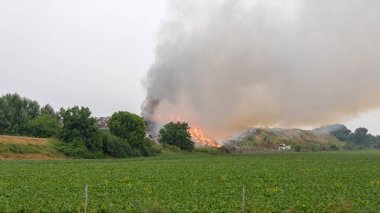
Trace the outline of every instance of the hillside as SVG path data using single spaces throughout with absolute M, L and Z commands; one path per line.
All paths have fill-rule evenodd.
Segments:
M 321 131 L 320 129 L 312 130 L 291 129 L 267 128 L 251 128 L 228 140 L 225 144 L 226 147 L 232 149 L 242 152 L 274 150 L 278 148 L 280 144 L 284 144 L 292 146 L 292 151 L 296 147 L 300 148 L 302 152 L 303 151 L 309 151 L 332 150 L 339 149 L 345 145 L 344 143 L 340 141 L 335 137 L 328 131 Z
M 59 159 L 65 159 L 66 157 L 57 150 L 52 140 L 43 138 L 38 138 L 26 137 L 14 136 L 0 135 L 0 159 L 12 159 L 29 160 L 31 159 L 36 160 Z

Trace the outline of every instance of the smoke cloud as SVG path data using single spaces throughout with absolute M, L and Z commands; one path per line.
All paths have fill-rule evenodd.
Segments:
M 195 124 L 203 128 L 215 137 L 221 137 L 240 129 L 255 126 L 280 126 L 285 127 L 310 126 L 336 122 L 363 111 L 380 108 L 380 12 L 380 1 L 374 0 L 359 1 L 355 0 L 307 1 L 297 0 L 196 0 L 186 1 L 176 0 L 169 3 L 170 12 L 158 36 L 158 43 L 156 49 L 156 59 L 149 72 L 146 80 L 147 96 L 142 108 L 142 115 L 147 119 L 162 122 L 173 120 L 177 116 L 191 124 Z

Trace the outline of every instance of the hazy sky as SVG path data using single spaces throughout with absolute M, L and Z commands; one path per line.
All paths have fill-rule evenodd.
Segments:
M 17 92 L 21 95 L 37 100 L 42 104 L 50 103 L 55 108 L 77 105 L 89 107 L 95 116 L 111 115 L 114 111 L 125 110 L 140 114 L 140 106 L 145 97 L 145 91 L 142 85 L 142 81 L 154 60 L 154 50 L 157 42 L 155 39 L 166 12 L 166 0 L 160 0 L 59 0 L 0 0 L 0 94 Z M 372 112 L 364 112 L 354 118 L 348 118 L 342 122 L 352 129 L 361 126 L 366 126 L 373 134 L 380 134 L 380 110 Z
M 166 2 L 162 0 L 34 0 L 0 0 L 0 94 L 17 92 L 21 95 L 37 100 L 42 104 L 49 103 L 56 108 L 74 106 L 72 105 L 88 106 L 95 116 L 109 115 L 118 110 L 127 110 L 138 114 L 145 93 L 141 82 L 154 59 L 155 36 L 166 8 Z

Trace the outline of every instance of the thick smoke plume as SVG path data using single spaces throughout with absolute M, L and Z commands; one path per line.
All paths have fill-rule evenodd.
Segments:
M 170 14 L 160 32 L 156 52 L 156 60 L 149 72 L 146 80 L 147 96 L 142 109 L 144 118 L 164 122 L 175 119 L 177 115 L 182 119 L 203 128 L 214 136 L 219 137 L 240 129 L 252 126 L 278 126 L 289 127 L 317 125 L 335 122 L 364 111 L 380 107 L 380 1 L 376 0 L 359 1 L 355 0 L 306 1 L 300 0 L 197 0 L 185 1 L 179 0 L 170 2 Z

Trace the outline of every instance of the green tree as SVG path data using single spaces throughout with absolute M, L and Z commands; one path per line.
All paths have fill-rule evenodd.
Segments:
M 54 110 L 54 109 L 51 105 L 47 104 L 43 106 L 42 105 L 40 112 L 41 115 L 44 115 L 45 114 L 53 116 L 58 117 L 57 113 Z
M 108 122 L 108 126 L 111 133 L 121 138 L 126 139 L 127 139 L 128 143 L 133 147 L 141 147 L 143 144 L 146 133 L 145 130 L 145 124 L 143 118 L 139 116 L 129 112 L 124 111 L 121 111 L 114 113 L 111 117 Z
M 341 128 L 335 130 L 330 133 L 332 134 L 339 140 L 343 142 L 348 142 L 350 141 L 352 132 L 347 127 L 342 125 Z
M 29 122 L 29 127 L 30 133 L 32 136 L 39 137 L 50 137 L 57 136 L 59 132 L 60 128 L 60 126 L 58 118 L 52 115 L 48 114 L 43 114 L 33 119 Z
M 63 141 L 69 142 L 75 139 L 85 140 L 92 137 L 96 133 L 98 129 L 96 125 L 96 121 L 95 118 L 91 117 L 91 111 L 86 107 L 82 107 L 74 106 L 74 107 L 66 109 L 61 108 L 60 112 L 60 116 L 62 121 L 62 131 L 60 137 Z
M 38 116 L 40 111 L 40 106 L 37 101 L 35 101 L 22 97 L 17 94 L 5 94 L 0 99 L 0 134 L 21 135 L 26 135 L 29 133 L 29 129 L 28 125 L 30 121 Z
M 193 151 L 194 149 L 194 143 L 191 139 L 191 135 L 190 135 L 188 123 L 184 122 L 179 122 L 175 123 L 171 122 L 167 124 L 159 131 L 159 141 L 160 143 L 165 145 L 166 144 L 178 146 L 180 149 L 184 150 Z
M 380 136 L 376 136 L 374 139 L 374 148 L 376 149 L 380 149 Z
M 357 145 L 368 146 L 370 143 L 370 135 L 366 134 L 368 133 L 368 130 L 365 128 L 360 127 L 362 128 L 357 128 L 354 133 L 354 141 Z
M 93 152 L 97 152 L 102 151 L 103 146 L 102 141 L 99 135 L 98 129 L 95 118 L 91 117 L 91 111 L 86 107 L 81 107 L 75 106 L 66 110 L 61 108 L 59 113 L 62 121 L 62 129 L 60 134 L 60 138 L 67 143 L 74 141 L 79 141 L 83 142 L 87 149 Z

